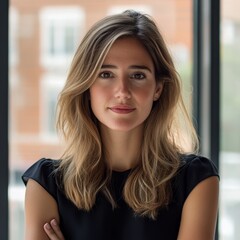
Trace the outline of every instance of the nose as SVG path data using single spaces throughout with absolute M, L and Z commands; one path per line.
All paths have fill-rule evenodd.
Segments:
M 118 80 L 115 93 L 115 97 L 119 99 L 127 99 L 131 98 L 130 86 L 129 85 L 128 79 L 125 79 L 123 78 Z

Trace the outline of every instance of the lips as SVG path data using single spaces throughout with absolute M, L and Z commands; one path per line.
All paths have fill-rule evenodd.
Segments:
M 115 105 L 117 106 L 109 107 L 110 110 L 116 113 L 123 114 L 127 114 L 132 112 L 135 111 L 135 108 L 131 107 L 132 106 L 122 105 Z

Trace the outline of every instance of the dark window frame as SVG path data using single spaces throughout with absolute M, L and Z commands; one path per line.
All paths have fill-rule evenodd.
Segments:
M 0 54 L 0 66 L 1 70 L 0 89 L 0 110 L 1 114 L 0 121 L 0 151 L 1 155 L 0 164 L 0 187 L 1 191 L 0 198 L 0 226 L 1 230 L 0 239 L 5 240 L 9 240 L 9 230 L 8 197 L 8 180 L 9 176 L 8 161 L 8 22 L 9 0 L 0 0 L 0 27 L 1 31 Z
M 194 0 L 193 9 L 194 17 L 193 36 L 194 40 L 193 63 L 193 71 L 194 105 L 194 118 L 197 124 L 196 128 L 200 138 L 200 152 L 212 159 L 219 168 L 219 161 L 220 113 L 220 47 L 219 49 L 220 41 L 220 0 Z

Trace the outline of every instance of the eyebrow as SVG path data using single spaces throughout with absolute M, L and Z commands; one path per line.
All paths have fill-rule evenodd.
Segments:
M 148 67 L 144 65 L 132 65 L 128 67 L 130 68 L 128 69 L 135 69 L 146 70 L 150 72 L 151 73 L 152 73 L 151 69 Z M 105 64 L 103 65 L 102 65 L 101 69 L 108 68 L 113 69 L 117 69 L 118 67 L 114 65 L 109 64 Z

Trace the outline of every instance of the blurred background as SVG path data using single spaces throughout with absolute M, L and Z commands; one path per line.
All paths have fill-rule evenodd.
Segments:
M 193 5 L 193 0 L 103 0 L 99 1 L 83 0 L 40 0 L 36 1 L 24 0 L 10 0 L 9 17 L 9 116 L 10 123 L 9 130 L 9 164 L 10 168 L 9 199 L 9 232 L 10 240 L 23 240 L 24 230 L 24 188 L 21 178 L 23 171 L 40 158 L 47 157 L 56 159 L 61 156 L 62 148 L 55 130 L 54 121 L 57 96 L 65 81 L 71 60 L 78 44 L 88 28 L 95 22 L 105 16 L 128 9 L 135 9 L 151 15 L 155 20 L 167 43 L 183 82 L 183 92 L 186 103 L 190 111 L 194 110 L 192 106 L 193 70 L 193 47 L 194 31 L 193 20 L 194 16 Z M 221 6 L 220 27 L 221 31 L 220 44 L 221 81 L 220 104 L 220 141 L 219 168 L 221 176 L 221 187 L 218 230 L 220 240 L 235 240 L 240 239 L 240 122 L 240 98 L 239 94 L 240 84 L 240 0 L 221 0 Z

